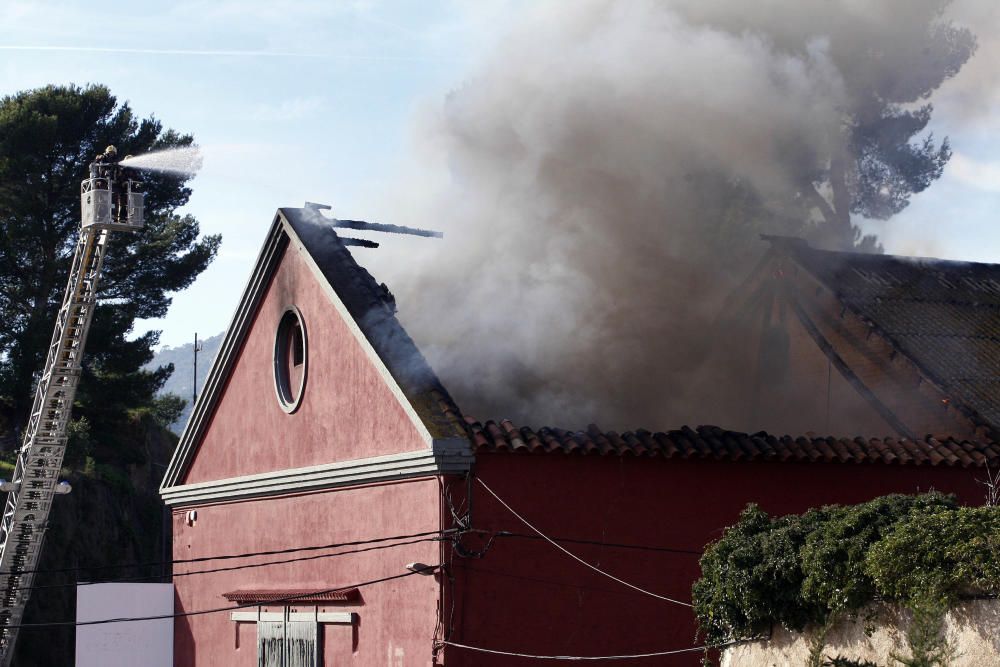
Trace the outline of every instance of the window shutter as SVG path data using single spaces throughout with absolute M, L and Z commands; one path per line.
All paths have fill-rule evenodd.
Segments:
M 286 660 L 285 667 L 317 667 L 318 659 L 317 622 L 312 621 L 291 621 L 286 624 L 285 649 Z
M 283 658 L 285 639 L 285 623 L 281 621 L 261 621 L 257 623 L 258 645 L 258 667 L 284 667 Z

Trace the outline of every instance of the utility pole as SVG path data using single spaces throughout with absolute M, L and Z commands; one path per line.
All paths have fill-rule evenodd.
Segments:
M 194 357 L 193 372 L 192 407 L 197 400 L 198 386 L 198 377 L 197 370 L 198 354 L 202 349 L 201 343 L 199 343 L 197 331 L 194 337 L 194 344 L 193 355 Z

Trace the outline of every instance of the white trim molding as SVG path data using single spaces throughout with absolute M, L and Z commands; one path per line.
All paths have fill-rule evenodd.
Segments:
M 371 483 L 445 474 L 463 474 L 469 471 L 474 458 L 466 440 L 464 449 L 457 448 L 446 441 L 430 449 L 333 463 L 174 486 L 161 489 L 161 497 L 167 506 L 179 507 L 208 502 L 218 502 L 275 496 Z
M 357 621 L 357 614 L 352 612 L 319 612 L 314 610 L 313 613 L 305 612 L 262 612 L 258 609 L 257 611 L 245 612 L 231 612 L 230 619 L 234 622 L 310 622 L 334 624 L 347 624 L 354 625 Z

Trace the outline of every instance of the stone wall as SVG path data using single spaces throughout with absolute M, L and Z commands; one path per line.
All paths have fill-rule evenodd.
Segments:
M 834 626 L 827 635 L 824 655 L 828 657 L 842 656 L 850 659 L 873 661 L 881 667 L 890 667 L 900 664 L 891 657 L 893 653 L 908 657 L 909 650 L 905 634 L 909 621 L 909 615 L 898 610 L 882 608 L 876 615 L 874 623 L 875 631 L 871 636 L 866 636 L 864 619 L 846 620 Z M 956 651 L 948 667 L 977 667 L 1000 666 L 1000 600 L 977 600 L 963 603 L 948 614 L 945 620 L 945 631 L 949 644 Z M 813 633 L 792 633 L 776 627 L 771 639 L 737 646 L 726 650 L 722 660 L 722 667 L 777 667 L 806 666 Z

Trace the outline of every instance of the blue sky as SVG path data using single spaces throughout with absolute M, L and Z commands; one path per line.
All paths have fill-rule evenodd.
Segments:
M 485 2 L 372 2 L 224 0 L 216 2 L 65 2 L 0 0 L 0 95 L 52 83 L 104 83 L 142 115 L 156 114 L 168 127 L 193 134 L 204 149 L 205 167 L 192 184 L 195 193 L 187 209 L 199 219 L 204 232 L 224 235 L 220 257 L 187 292 L 177 295 L 166 320 L 146 322 L 143 327 L 163 329 L 162 342 L 173 346 L 189 341 L 196 332 L 211 336 L 225 329 L 275 208 L 308 200 L 331 203 L 339 216 L 365 218 L 377 211 L 392 223 L 393 203 L 382 200 L 410 150 L 415 116 L 423 106 L 436 104 L 468 75 L 500 39 L 515 16 L 520 3 L 500 0 Z M 985 42 L 973 64 L 940 91 L 933 128 L 938 136 L 950 135 L 956 155 L 944 178 L 890 223 L 873 223 L 865 227 L 879 234 L 890 252 L 982 261 L 1000 261 L 1000 231 L 994 223 L 1000 199 L 1000 161 L 996 160 L 1000 131 L 1000 95 L 977 95 L 975 111 L 968 108 L 969 89 L 981 88 L 994 62 L 993 35 L 979 35 Z
M 26 2 L 4 0 L 0 2 L 0 95 L 52 83 L 104 83 L 143 116 L 153 114 L 167 126 L 194 135 L 204 152 L 204 170 L 191 182 L 194 194 L 186 210 L 198 217 L 204 233 L 222 233 L 223 245 L 218 259 L 189 290 L 176 296 L 167 319 L 145 323 L 146 327 L 163 329 L 161 343 L 175 345 L 189 341 L 195 332 L 211 336 L 225 329 L 275 209 L 309 200 L 334 204 L 342 217 L 365 217 L 365 203 L 375 201 L 409 142 L 410 120 L 420 105 L 441 97 L 462 77 L 509 14 L 510 2 L 484 2 L 471 7 L 449 2 L 271 2 L 255 0 L 159 3 L 127 2 Z

